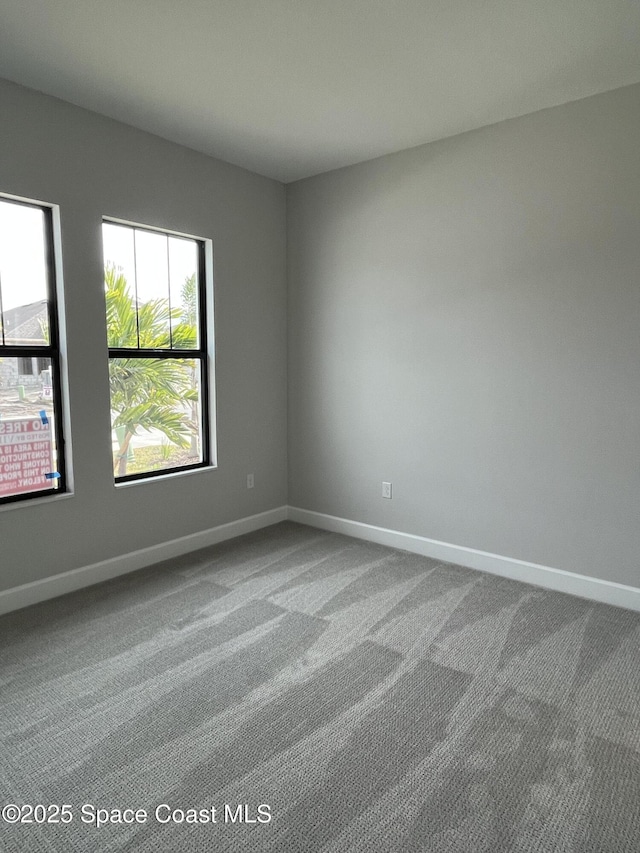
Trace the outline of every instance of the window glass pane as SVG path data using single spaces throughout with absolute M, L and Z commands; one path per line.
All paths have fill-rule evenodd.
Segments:
M 25 357 L 19 358 L 1 357 L 0 362 L 0 497 L 5 498 L 10 496 L 59 488 L 60 481 L 57 475 L 57 451 L 55 439 L 54 392 L 50 359 Z M 32 374 L 21 373 L 27 359 L 32 369 Z
M 134 237 L 133 229 L 104 222 L 102 231 L 103 237 L 104 269 L 107 312 L 107 325 L 108 343 L 109 347 L 129 348 L 138 346 L 138 324 L 135 295 L 136 291 Z
M 116 477 L 173 469 L 199 464 L 203 461 L 200 363 L 199 359 L 157 358 L 111 358 L 109 366 L 111 397 L 112 438 L 114 472 Z
M 4 336 L 3 342 L 8 345 L 40 346 L 49 344 L 49 327 L 46 238 L 44 213 L 41 209 L 0 199 L 0 301 L 1 313 L 0 322 Z
M 168 258 L 168 244 L 166 235 L 139 230 L 135 230 L 135 257 L 140 347 L 145 348 L 170 347 L 170 314 Z
M 172 236 L 168 238 L 169 250 L 170 295 L 172 311 L 172 343 L 174 349 L 195 348 L 200 346 L 198 331 L 199 320 L 198 289 L 198 249 L 196 241 Z
M 135 268 L 133 228 L 112 223 L 103 223 L 102 229 L 104 261 L 106 265 L 112 265 L 121 271 L 134 292 L 135 290 Z

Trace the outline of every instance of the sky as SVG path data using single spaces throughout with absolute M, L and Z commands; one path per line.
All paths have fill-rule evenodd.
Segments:
M 121 267 L 130 284 L 133 296 L 137 280 L 137 297 L 141 302 L 159 298 L 170 299 L 172 306 L 179 307 L 181 303 L 181 292 L 185 279 L 197 270 L 197 244 L 193 240 L 125 227 L 110 223 L 103 223 L 104 262 L 110 261 Z M 47 298 L 45 241 L 44 236 L 44 215 L 41 209 L 0 199 L 0 292 L 3 311 Z
M 2 306 L 4 311 L 19 305 L 29 304 L 46 298 L 46 260 L 44 234 L 44 215 L 40 209 L 10 202 L 0 199 L 0 279 Z

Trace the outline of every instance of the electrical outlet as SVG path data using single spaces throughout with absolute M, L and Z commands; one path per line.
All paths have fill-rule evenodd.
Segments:
M 247 474 L 247 489 L 253 489 L 254 487 L 254 473 L 249 473 L 251 474 Z
M 386 499 L 392 499 L 392 482 L 382 482 L 382 497 Z

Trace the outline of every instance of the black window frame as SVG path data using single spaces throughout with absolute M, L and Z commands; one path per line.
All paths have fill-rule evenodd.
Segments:
M 202 453 L 202 461 L 196 463 L 119 476 L 114 472 L 114 481 L 116 486 L 124 483 L 148 480 L 173 474 L 213 467 L 214 463 L 212 453 L 210 395 L 210 373 L 208 339 L 206 240 L 166 229 L 142 225 L 104 216 L 101 223 L 128 228 L 133 231 L 140 231 L 194 241 L 197 247 L 198 329 L 198 347 L 190 349 L 127 347 L 122 348 L 108 347 L 108 362 L 115 358 L 126 359 L 165 358 L 181 360 L 194 359 L 200 363 L 200 410 Z
M 65 444 L 63 425 L 63 405 L 61 371 L 60 330 L 59 325 L 56 253 L 53 207 L 42 203 L 0 194 L 0 201 L 36 209 L 42 211 L 45 242 L 45 262 L 47 294 L 49 343 L 40 345 L 5 344 L 4 315 L 0 290 L 0 358 L 46 358 L 50 360 L 53 392 L 53 435 L 56 451 L 56 465 L 58 476 L 50 488 L 12 495 L 0 496 L 0 506 L 8 504 L 68 493 L 68 480 L 66 471 Z

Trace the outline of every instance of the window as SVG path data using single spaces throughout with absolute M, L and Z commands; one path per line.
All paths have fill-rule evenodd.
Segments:
M 0 503 L 63 492 L 66 488 L 61 408 L 60 365 L 54 254 L 52 209 L 38 204 L 0 197 Z
M 31 356 L 27 357 L 18 357 L 18 371 L 19 375 L 26 376 L 33 376 L 33 360 Z
M 111 404 L 112 445 L 115 480 L 121 482 L 211 465 L 206 310 L 205 242 L 201 240 L 112 221 L 103 221 L 104 270 Z

